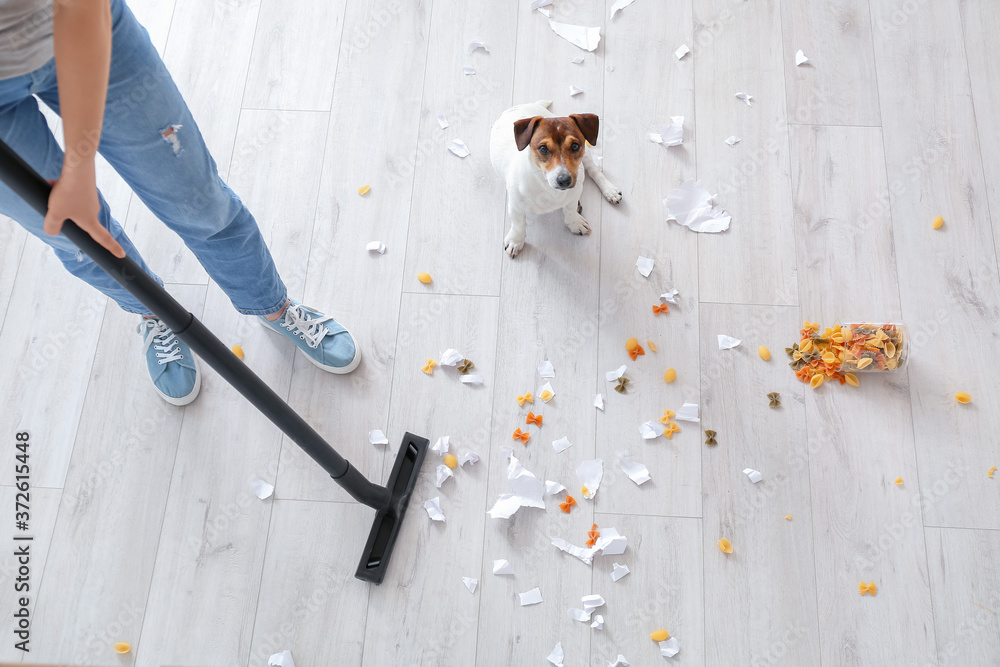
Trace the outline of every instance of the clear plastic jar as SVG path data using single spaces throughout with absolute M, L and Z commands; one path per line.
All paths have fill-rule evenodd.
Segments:
M 909 346 L 909 336 L 905 325 L 901 323 L 882 323 L 853 320 L 847 320 L 845 324 L 839 324 L 845 350 L 842 364 L 840 370 L 846 373 L 900 370 L 905 367 L 908 360 Z

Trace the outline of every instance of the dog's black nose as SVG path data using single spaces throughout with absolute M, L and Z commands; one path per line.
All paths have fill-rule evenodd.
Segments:
M 562 188 L 569 188 L 572 183 L 572 177 L 568 174 L 563 174 L 558 176 L 556 180 L 558 186 Z

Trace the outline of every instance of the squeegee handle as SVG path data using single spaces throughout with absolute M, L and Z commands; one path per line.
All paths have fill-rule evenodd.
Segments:
M 378 509 L 388 504 L 389 493 L 385 488 L 371 483 L 334 450 L 325 440 L 209 330 L 130 258 L 118 259 L 73 222 L 66 219 L 61 232 L 101 268 L 160 319 L 200 357 L 318 463 L 358 501 Z M 0 140 L 0 179 L 42 216 L 46 214 L 52 186 Z

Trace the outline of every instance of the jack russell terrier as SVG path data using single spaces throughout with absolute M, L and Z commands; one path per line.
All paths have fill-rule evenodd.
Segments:
M 547 109 L 552 102 L 542 100 L 534 103 L 518 105 L 503 112 L 492 127 L 490 143 L 491 162 L 498 173 L 505 178 L 507 193 L 507 211 L 512 225 L 504 240 L 504 251 L 513 259 L 524 247 L 526 231 L 526 214 L 543 214 L 559 209 L 563 211 L 565 224 L 573 233 L 581 235 L 590 234 L 590 226 L 581 214 L 580 198 L 586 173 L 592 177 L 607 200 L 613 204 L 621 202 L 622 192 L 605 177 L 585 149 L 586 144 L 596 145 L 600 121 L 595 114 L 578 114 L 557 118 Z

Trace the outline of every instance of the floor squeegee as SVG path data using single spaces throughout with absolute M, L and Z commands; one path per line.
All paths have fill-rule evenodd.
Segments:
M 176 335 L 311 457 L 356 500 L 376 510 L 376 516 L 355 574 L 357 578 L 377 584 L 382 582 L 429 443 L 427 439 L 409 433 L 405 434 L 386 486 L 374 484 L 352 466 L 210 331 L 129 258 L 118 259 L 95 241 L 72 221 L 66 220 L 61 233 L 165 323 Z M 46 214 L 51 185 L 0 140 L 0 179 L 42 216 Z

